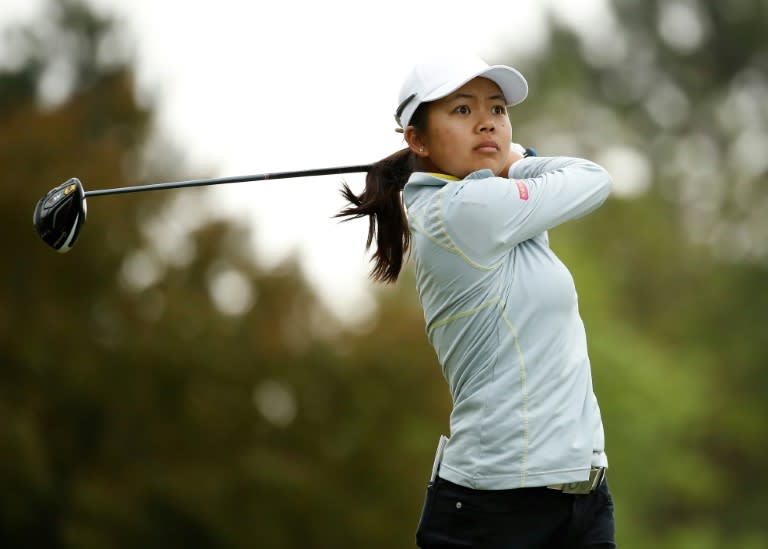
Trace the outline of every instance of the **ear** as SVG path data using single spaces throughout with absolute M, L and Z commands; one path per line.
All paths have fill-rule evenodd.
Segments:
M 414 126 L 408 125 L 404 131 L 404 137 L 411 151 L 419 158 L 427 158 L 429 155 L 429 150 L 423 138 L 416 130 Z

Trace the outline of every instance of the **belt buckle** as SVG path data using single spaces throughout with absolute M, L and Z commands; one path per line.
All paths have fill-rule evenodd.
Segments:
M 590 471 L 589 479 L 584 481 L 568 483 L 562 484 L 562 492 L 568 494 L 584 495 L 590 493 L 598 487 L 599 487 L 604 477 L 605 468 L 601 467 L 593 467 Z

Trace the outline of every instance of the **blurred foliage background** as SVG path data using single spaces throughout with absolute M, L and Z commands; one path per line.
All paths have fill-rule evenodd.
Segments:
M 426 338 L 409 270 L 396 286 L 377 290 L 378 314 L 367 326 L 351 329 L 325 310 L 291 262 L 267 271 L 254 260 L 245 244 L 249 227 L 213 216 L 160 254 L 147 227 L 168 222 L 168 212 L 203 208 L 194 192 L 147 194 L 99 200 L 73 253 L 57 257 L 38 240 L 29 223 L 34 204 L 48 189 L 73 173 L 85 180 L 131 185 L 140 174 L 156 180 L 185 177 L 181 152 L 157 145 L 147 161 L 146 146 L 153 113 L 136 102 L 130 63 L 98 55 L 115 26 L 71 0 L 41 25 L 14 29 L 3 38 L 23 61 L 0 72 L 0 217 L 6 234 L 0 293 L 0 546 L 12 548 L 411 547 L 437 437 L 446 430 L 451 401 Z M 768 42 L 768 2 L 761 0 L 616 2 L 612 19 L 579 34 L 553 16 L 549 46 L 540 58 L 507 59 L 524 71 L 536 92 L 512 117 L 516 135 L 545 153 L 594 157 L 611 171 L 617 184 L 613 197 L 595 214 L 552 231 L 551 242 L 575 276 L 590 343 L 596 390 L 604 413 L 620 548 L 768 548 L 768 486 L 764 445 L 768 412 L 768 290 Z M 55 61 L 63 58 L 77 69 L 67 100 L 51 108 L 38 99 Z

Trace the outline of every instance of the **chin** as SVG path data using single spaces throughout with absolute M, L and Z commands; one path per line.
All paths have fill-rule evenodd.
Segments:
M 473 164 L 463 170 L 459 169 L 448 171 L 442 171 L 438 169 L 432 170 L 442 173 L 449 173 L 461 179 L 462 179 L 472 173 L 483 170 L 488 170 L 492 171 L 494 175 L 499 176 L 504 169 L 504 164 L 500 164 L 496 162 L 478 162 L 477 164 Z
M 494 174 L 498 176 L 505 166 L 499 165 L 496 163 L 490 164 L 482 165 L 472 170 L 473 171 L 486 170 L 491 170 Z

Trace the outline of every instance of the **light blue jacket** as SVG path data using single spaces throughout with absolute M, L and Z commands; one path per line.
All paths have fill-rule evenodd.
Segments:
M 607 466 L 602 420 L 593 389 L 584 327 L 578 311 L 577 295 L 570 272 L 549 247 L 547 230 L 593 211 L 608 198 L 612 180 L 601 167 L 584 159 L 535 157 L 515 162 L 508 178 L 495 177 L 490 170 L 480 170 L 460 180 L 438 174 L 414 173 L 402 192 L 411 231 L 418 294 L 424 311 L 427 335 L 436 352 L 453 399 L 449 435 L 439 475 L 452 482 L 477 489 L 507 489 L 587 480 L 591 465 Z

